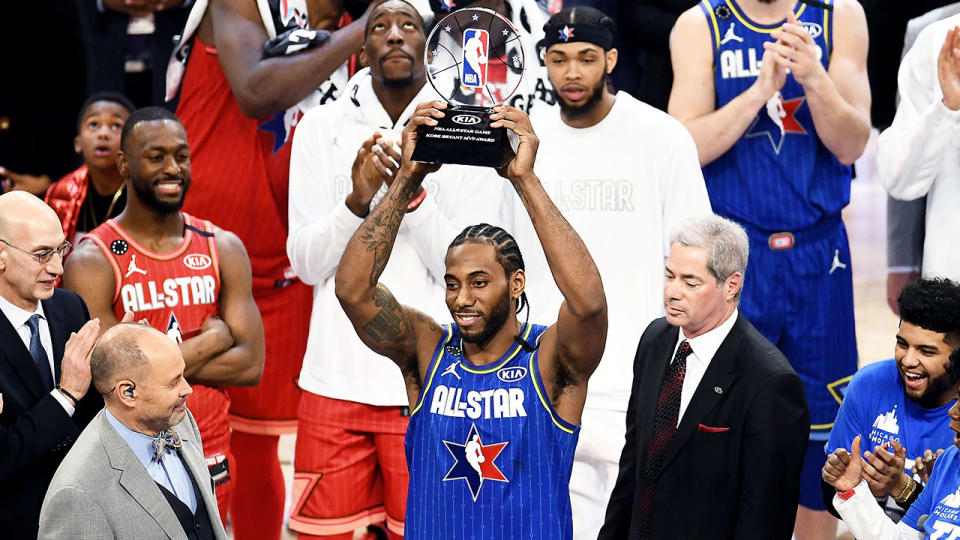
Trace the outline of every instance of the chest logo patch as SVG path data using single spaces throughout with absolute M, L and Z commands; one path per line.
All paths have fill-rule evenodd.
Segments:
M 195 270 L 202 270 L 211 266 L 212 262 L 210 257 L 204 254 L 189 254 L 183 257 L 183 264 L 189 268 Z
M 454 463 L 442 481 L 464 480 L 467 485 L 475 502 L 485 480 L 504 482 L 509 482 L 496 464 L 495 461 L 504 448 L 509 443 L 505 442 L 484 445 L 480 437 L 476 426 L 472 423 L 465 442 L 461 444 L 444 440 L 443 444 L 454 459 Z
M 766 136 L 769 140 L 772 148 L 776 154 L 780 154 L 784 140 L 787 134 L 804 135 L 808 133 L 794 116 L 805 100 L 805 96 L 788 100 L 784 100 L 778 91 L 767 103 L 765 108 L 760 111 L 744 136 L 748 138 Z
M 527 369 L 523 367 L 504 367 L 497 371 L 497 378 L 504 382 L 509 383 L 518 381 L 524 378 L 527 373 Z
M 110 243 L 110 249 L 113 254 L 118 255 L 123 255 L 128 251 L 129 247 L 128 243 L 124 240 L 120 239 L 117 239 Z

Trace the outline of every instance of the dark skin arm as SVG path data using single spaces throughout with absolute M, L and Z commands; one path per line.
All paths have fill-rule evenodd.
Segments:
M 251 293 L 251 271 L 245 250 L 237 237 L 228 231 L 216 230 L 216 237 L 220 259 L 221 282 L 219 311 L 222 317 L 211 317 L 204 321 L 200 334 L 180 344 L 185 363 L 185 377 L 192 383 L 215 385 L 253 386 L 260 381 L 265 356 L 262 323 Z M 99 318 L 101 334 L 118 323 L 113 310 L 113 296 L 116 285 L 113 269 L 106 257 L 94 242 L 82 242 L 66 261 L 63 282 L 65 288 L 75 291 L 84 299 L 92 316 Z
M 261 381 L 265 358 L 264 332 L 261 317 L 252 295 L 252 273 L 248 257 L 242 242 L 235 234 L 216 228 L 216 241 L 220 262 L 221 283 L 219 312 L 227 331 L 232 337 L 232 344 L 224 351 L 189 365 L 184 373 L 189 382 L 212 385 L 253 386 Z M 182 342 L 181 349 L 186 362 L 188 344 L 204 336 L 203 330 L 200 335 Z M 203 321 L 205 326 L 215 317 Z M 204 358 L 198 350 L 198 358 Z
M 262 118 L 285 110 L 299 102 L 319 86 L 354 53 L 360 50 L 367 18 L 366 14 L 347 26 L 334 32 L 325 43 L 302 53 L 272 58 L 262 58 L 262 48 L 268 37 L 254 0 L 212 0 L 198 31 L 199 39 L 217 48 L 218 59 L 241 111 L 250 118 Z
M 607 326 L 607 307 L 600 274 L 584 243 L 547 195 L 533 169 L 539 141 L 525 112 L 508 105 L 494 108 L 491 127 L 504 127 L 513 131 L 521 141 L 515 158 L 499 172 L 512 183 L 530 217 L 545 253 L 552 275 L 564 299 L 558 315 L 557 323 L 546 330 L 540 339 L 539 364 L 544 383 L 558 414 L 568 422 L 579 423 L 586 396 L 587 381 L 599 363 L 605 346 Z
M 362 341 L 374 351 L 393 360 L 402 370 L 411 406 L 415 405 L 433 350 L 443 334 L 442 328 L 428 316 L 410 307 L 401 305 L 387 288 L 378 281 L 390 257 L 399 228 L 408 204 L 413 198 L 425 176 L 440 167 L 412 162 L 410 158 L 416 141 L 418 125 L 436 123 L 433 118 L 445 104 L 434 102 L 421 105 L 411 118 L 402 135 L 402 165 L 395 179 L 382 200 L 368 215 L 347 244 L 335 277 L 335 292 L 344 310 Z

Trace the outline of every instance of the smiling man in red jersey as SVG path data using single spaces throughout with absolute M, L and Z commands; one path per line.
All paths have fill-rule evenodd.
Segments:
M 116 324 L 123 313 L 129 311 L 178 343 L 186 363 L 185 376 L 195 389 L 188 402 L 203 438 L 204 455 L 216 489 L 221 518 L 225 519 L 234 483 L 230 481 L 230 429 L 228 415 L 230 399 L 222 385 L 255 386 L 260 380 L 264 362 L 263 326 L 251 292 L 250 266 L 243 246 L 235 235 L 180 211 L 191 182 L 190 153 L 185 131 L 174 114 L 157 106 L 134 111 L 123 131 L 118 167 L 128 186 L 128 204 L 120 216 L 101 225 L 84 238 L 66 266 L 64 285 L 80 294 L 106 330 Z

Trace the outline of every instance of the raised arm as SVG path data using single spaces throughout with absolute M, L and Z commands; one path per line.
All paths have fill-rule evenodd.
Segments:
M 951 28 L 944 39 L 942 27 L 933 25 L 924 29 L 901 63 L 898 76 L 900 101 L 893 124 L 879 136 L 878 171 L 881 180 L 892 197 L 901 200 L 912 200 L 925 196 L 936 180 L 941 166 L 942 155 L 957 151 L 957 142 L 960 138 L 960 67 L 960 28 Z M 930 57 L 935 43 L 939 44 L 939 55 L 935 64 Z
M 220 264 L 221 283 L 220 292 L 219 318 L 212 318 L 205 322 L 200 335 L 184 341 L 181 346 L 186 365 L 185 376 L 191 383 L 214 385 L 251 386 L 258 384 L 264 367 L 265 355 L 263 326 L 259 311 L 252 296 L 252 280 L 250 263 L 243 245 L 237 236 L 230 232 L 219 229 L 215 231 Z M 223 325 L 218 331 L 225 331 L 231 339 L 230 344 L 225 350 L 217 351 L 212 339 L 205 338 L 212 324 Z
M 256 2 L 249 0 L 212 0 L 207 16 L 213 19 L 213 39 L 219 60 L 240 109 L 248 117 L 259 118 L 282 111 L 296 104 L 318 87 L 354 53 L 360 50 L 367 17 L 363 16 L 346 27 L 333 32 L 329 39 L 321 45 L 298 54 L 269 58 L 263 58 L 262 48 L 268 37 L 262 23 Z
M 868 40 L 865 15 L 860 4 L 852 0 L 839 0 L 836 5 L 833 27 L 837 29 L 829 62 L 829 69 L 825 70 L 819 59 L 813 39 L 790 13 L 782 30 L 772 32 L 770 36 L 778 41 L 764 43 L 764 61 L 770 56 L 779 67 L 790 70 L 796 81 L 802 85 L 818 137 L 829 150 L 844 164 L 852 164 L 863 152 L 870 134 L 870 91 L 866 68 Z
M 587 380 L 599 363 L 605 346 L 607 326 L 607 306 L 600 274 L 583 241 L 559 211 L 546 193 L 533 168 L 539 141 L 525 112 L 508 106 L 494 108 L 491 127 L 507 127 L 519 137 L 520 143 L 516 157 L 499 172 L 510 180 L 529 215 L 542 246 L 553 277 L 564 299 L 558 315 L 557 323 L 546 331 L 540 339 L 539 359 L 542 376 L 559 415 L 568 421 L 578 423 L 585 396 Z M 557 399 L 567 380 L 577 392 L 577 399 Z
M 677 21 L 670 39 L 674 80 L 667 111 L 683 123 L 693 137 L 697 148 L 700 164 L 704 166 L 712 162 L 731 148 L 740 138 L 756 117 L 757 113 L 784 84 L 786 79 L 786 70 L 769 60 L 771 53 L 764 53 L 759 76 L 751 87 L 719 109 L 715 108 L 713 49 L 708 26 L 699 6 L 695 6 L 682 14 Z
M 435 117 L 442 117 L 443 102 L 431 102 L 420 105 L 403 132 L 402 163 L 396 178 L 382 200 L 366 217 L 346 246 L 335 276 L 335 292 L 344 310 L 362 341 L 374 351 L 391 359 L 397 363 L 404 375 L 409 390 L 418 389 L 432 352 L 443 332 L 438 324 L 422 313 L 412 308 L 400 305 L 389 290 L 378 281 L 390 257 L 399 228 L 409 204 L 417 193 L 426 174 L 435 171 L 438 167 L 412 162 L 410 158 L 417 139 L 417 127 L 424 124 L 436 125 Z

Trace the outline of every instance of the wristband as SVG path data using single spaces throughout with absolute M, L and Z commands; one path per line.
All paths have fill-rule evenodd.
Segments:
M 426 197 L 426 189 L 421 188 L 420 193 L 412 200 L 407 204 L 406 212 L 411 212 L 417 209 Z
M 61 393 L 72 401 L 75 407 L 79 404 L 79 400 L 69 392 L 63 388 L 59 385 L 57 385 L 56 388 Z
M 851 489 L 841 492 L 837 493 L 840 499 L 845 501 L 846 500 L 850 499 L 855 493 L 855 488 L 851 488 Z

